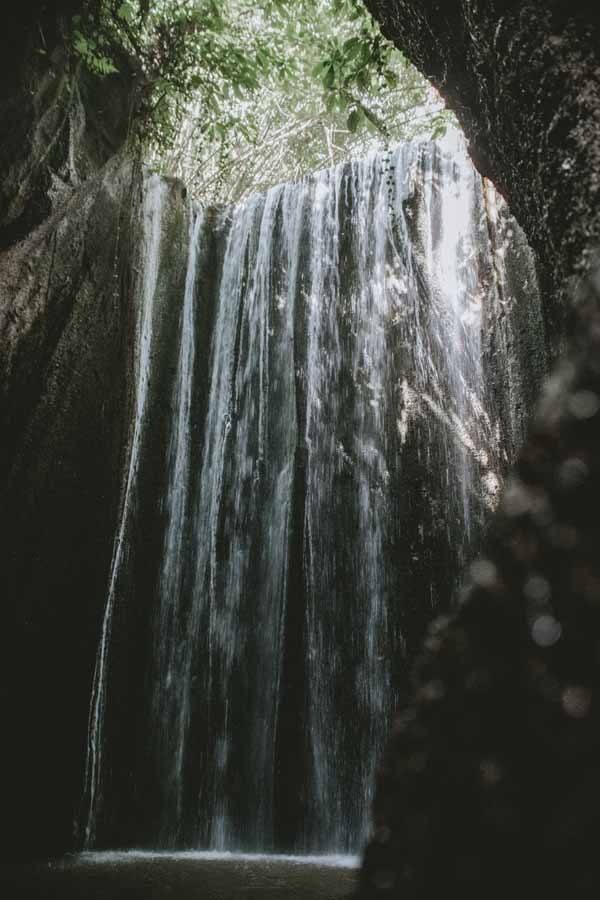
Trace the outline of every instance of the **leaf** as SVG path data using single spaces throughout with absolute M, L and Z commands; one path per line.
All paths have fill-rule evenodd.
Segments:
M 111 60 L 104 58 L 99 61 L 99 64 L 101 67 L 102 74 L 107 75 L 118 73 L 118 69 Z
M 128 2 L 123 2 L 118 9 L 116 14 L 118 18 L 128 23 L 132 21 L 134 13 L 132 8 Z
M 344 42 L 343 47 L 344 53 L 349 60 L 357 56 L 361 52 L 362 48 L 362 41 L 357 37 L 352 37 Z
M 74 43 L 74 47 L 76 51 L 80 54 L 84 56 L 89 52 L 89 46 L 87 40 L 81 34 L 76 32 L 74 36 L 75 38 Z
M 354 108 L 350 113 L 347 120 L 347 127 L 351 133 L 356 133 L 364 117 L 364 115 L 359 108 Z
M 250 160 L 249 145 L 257 147 L 259 155 L 243 165 L 244 173 L 239 182 L 263 188 L 260 178 L 290 178 L 330 162 L 322 147 L 323 124 L 335 137 L 336 152 L 347 153 L 360 147 L 366 130 L 376 130 L 375 120 L 390 122 L 390 135 L 402 139 L 408 110 L 427 99 L 422 79 L 384 38 L 360 0 L 226 0 L 83 0 L 84 15 L 71 22 L 71 48 L 98 79 L 117 71 L 114 61 L 132 54 L 151 86 L 142 128 L 145 136 L 164 156 L 181 137 L 181 124 L 190 114 L 190 107 L 202 110 L 203 130 L 197 167 L 190 175 L 192 180 L 200 178 L 201 159 L 211 158 L 210 145 L 221 148 L 240 142 L 240 158 Z M 232 151 L 225 167 L 223 190 L 239 180 L 235 168 L 237 155 Z M 438 115 L 431 115 L 429 129 L 441 135 Z M 275 134 L 282 146 L 270 148 Z M 256 163 L 262 153 L 267 165 Z
M 373 53 L 373 48 L 368 40 L 363 40 L 360 44 L 360 62 L 363 66 L 367 66 L 373 63 L 374 58 Z
M 369 91 L 371 87 L 371 76 L 369 72 L 366 68 L 362 68 L 357 74 L 356 79 L 357 84 L 361 89 L 365 91 Z
M 333 66 L 329 65 L 325 73 L 323 80 L 323 84 L 326 89 L 330 90 L 334 87 L 335 81 L 335 71 Z
M 331 113 L 337 107 L 339 98 L 335 92 L 329 92 L 326 98 L 325 104 L 327 113 Z
M 393 70 L 387 69 L 383 73 L 385 81 L 388 87 L 393 88 L 398 87 L 399 81 L 398 75 Z
M 316 78 L 321 76 L 324 72 L 329 66 L 331 62 L 327 59 L 322 59 L 317 63 L 311 71 L 311 75 Z

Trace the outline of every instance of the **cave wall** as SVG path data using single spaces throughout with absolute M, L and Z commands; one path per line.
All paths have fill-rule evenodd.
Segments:
M 140 257 L 144 176 L 139 164 L 126 156 L 118 156 L 76 190 L 31 235 L 0 255 L 0 434 L 0 523 L 2 560 L 0 574 L 3 620 L 0 642 L 0 681 L 3 733 L 0 755 L 1 790 L 8 829 L 1 853 L 7 857 L 61 854 L 75 845 L 83 786 L 86 739 L 91 688 L 130 438 L 138 320 L 144 262 Z M 188 213 L 180 184 L 168 181 L 165 218 L 167 232 L 182 232 L 179 223 Z M 173 242 L 168 246 L 166 282 L 176 290 L 180 256 Z
M 24 241 L 0 257 L 0 325 L 1 364 L 0 429 L 3 436 L 0 469 L 1 546 L 0 591 L 4 611 L 0 653 L 3 731 L 1 771 L 4 806 L 11 820 L 3 853 L 33 855 L 44 845 L 61 852 L 71 844 L 75 799 L 81 792 L 81 760 L 84 748 L 91 679 L 119 499 L 119 485 L 128 425 L 128 374 L 131 363 L 130 335 L 132 327 L 130 250 L 132 219 L 139 191 L 139 172 L 130 164 L 114 164 L 73 197 L 66 207 Z
M 0 588 L 4 613 L 0 683 L 5 730 L 0 759 L 7 820 L 6 856 L 61 852 L 70 845 L 81 789 L 90 686 L 104 601 L 130 420 L 137 263 L 131 253 L 138 227 L 142 176 L 137 165 L 116 160 L 95 174 L 126 137 L 121 112 L 129 108 L 127 98 L 106 105 L 107 116 L 117 113 L 109 141 L 82 125 L 80 115 L 95 107 L 78 75 L 65 68 L 59 51 L 51 65 L 4 83 L 0 120 L 3 130 L 0 223 L 0 330 L 2 381 L 0 403 L 3 561 Z M 597 18 L 583 3 L 369 2 L 388 33 L 444 92 L 467 132 L 476 164 L 505 194 L 538 254 L 549 348 L 556 355 L 564 333 L 573 277 L 584 270 L 600 231 L 598 44 Z M 381 836 L 398 835 L 384 844 L 384 865 L 366 866 L 366 890 L 396 891 L 399 883 L 389 873 L 424 871 L 438 858 L 446 862 L 435 871 L 450 873 L 457 848 L 478 834 L 480 783 L 474 795 L 477 815 L 460 814 L 468 829 L 457 828 L 444 856 L 436 856 L 470 787 L 460 780 L 447 787 L 445 813 L 432 822 L 439 842 L 423 840 L 423 823 L 439 803 L 431 784 L 418 795 L 419 752 L 409 754 L 408 783 L 385 783 L 380 799 Z M 461 699 L 437 720 L 439 760 L 447 760 L 448 734 L 463 739 L 452 723 Z M 510 842 L 499 841 L 497 830 L 481 833 L 499 848 L 493 866 L 500 866 L 504 851 L 514 853 L 525 833 L 510 831 Z M 526 696 L 533 690 L 523 659 L 510 689 Z M 465 631 L 460 629 L 444 639 L 455 659 L 461 659 Z M 494 781 L 498 770 L 491 754 L 476 757 L 476 772 L 489 756 L 484 772 Z M 502 661 L 511 656 L 499 639 L 484 648 Z M 534 761 L 546 746 L 539 734 L 525 749 Z M 415 797 L 414 814 L 404 818 L 398 810 L 407 808 L 405 788 Z M 485 731 L 478 708 L 464 728 Z M 581 565 L 596 578 L 591 543 Z M 538 781 L 535 795 L 526 795 L 527 817 L 544 788 Z M 509 733 L 521 721 L 508 714 L 498 719 Z M 407 880 L 402 887 L 408 897 L 416 882 L 429 891 L 433 882 Z M 437 695 L 426 673 L 420 700 Z M 476 612 L 468 635 L 481 633 L 481 622 Z M 405 831 L 413 834 L 412 857 L 405 852 Z M 181 192 L 174 185 L 171 203 L 180 210 Z M 416 714 L 419 741 L 428 730 Z M 520 612 L 518 640 L 528 633 Z M 492 816 L 507 821 L 502 802 Z M 440 877 L 435 890 L 452 883 Z M 468 858 L 461 871 L 473 875 Z M 398 863 L 388 864 L 390 846 Z M 554 430 L 546 440 L 562 441 Z M 537 861 L 545 845 L 537 842 Z
M 70 51 L 67 37 L 68 21 L 82 6 L 81 0 L 60 0 L 52 4 L 27 0 L 12 7 L 9 16 L 1 19 L 0 50 L 0 212 L 0 250 L 6 249 L 25 237 L 40 224 L 84 182 L 121 150 L 127 141 L 136 106 L 137 83 L 130 59 L 120 58 L 117 73 L 101 79 L 90 74 Z
M 0 590 L 4 623 L 0 632 L 0 702 L 3 738 L 0 744 L 0 788 L 4 808 L 2 858 L 11 859 L 61 854 L 75 845 L 83 785 L 88 712 L 94 668 L 130 436 L 136 334 L 142 267 L 139 257 L 144 175 L 129 134 L 136 85 L 126 59 L 119 74 L 102 80 L 90 78 L 65 49 L 65 22 L 80 9 L 82 0 L 24 1 L 2 16 L 0 67 Z M 171 217 L 187 213 L 180 184 L 171 183 L 167 205 Z
M 469 140 L 471 156 L 480 173 L 491 179 L 507 200 L 537 256 L 547 329 L 548 349 L 554 358 L 564 346 L 564 335 L 569 329 L 569 303 L 570 279 L 586 270 L 592 250 L 600 241 L 600 14 L 596 5 L 585 0 L 553 0 L 365 0 L 385 33 L 434 84 L 456 114 Z
M 457 114 L 471 142 L 471 154 L 477 166 L 503 191 L 537 254 L 550 353 L 555 356 L 568 344 L 568 354 L 547 383 L 537 415 L 485 545 L 484 556 L 470 567 L 457 614 L 433 624 L 415 669 L 412 696 L 397 718 L 379 775 L 373 811 L 373 834 L 362 865 L 360 896 L 425 900 L 436 897 L 566 896 L 585 899 L 597 893 L 600 874 L 595 844 L 599 823 L 600 667 L 598 649 L 600 590 L 598 535 L 600 435 L 600 270 L 598 265 L 600 158 L 600 47 L 597 9 L 586 2 L 427 2 L 367 0 L 389 36 L 432 79 Z
M 572 299 L 579 307 L 579 329 L 569 355 L 547 383 L 530 435 L 507 485 L 482 555 L 468 570 L 457 614 L 433 622 L 414 671 L 412 696 L 397 715 L 379 774 L 373 810 L 373 833 L 362 864 L 360 896 L 367 899 L 400 897 L 421 900 L 443 896 L 503 898 L 515 890 L 518 896 L 594 897 L 600 878 L 596 841 L 600 820 L 598 760 L 600 749 L 600 654 L 600 581 L 598 508 L 600 501 L 600 272 L 597 266 Z

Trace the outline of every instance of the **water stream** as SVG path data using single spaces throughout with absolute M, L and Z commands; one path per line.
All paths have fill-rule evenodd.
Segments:
M 433 612 L 450 607 L 461 568 L 476 546 L 527 413 L 514 397 L 527 373 L 510 340 L 511 328 L 496 321 L 500 301 L 510 323 L 518 292 L 505 265 L 515 246 L 529 278 L 534 268 L 515 226 L 509 243 L 497 237 L 509 218 L 501 200 L 482 185 L 462 148 L 427 144 L 408 144 L 271 190 L 217 215 L 190 209 L 187 270 L 183 294 L 169 299 L 180 308 L 167 444 L 155 448 L 148 388 L 153 337 L 153 300 L 161 254 L 161 182 L 154 177 L 146 184 L 137 379 L 129 463 L 93 689 L 86 784 L 85 846 L 112 846 L 110 805 L 126 808 L 128 846 L 256 852 L 357 853 L 366 834 L 373 776 L 412 655 Z M 160 499 L 161 557 L 153 589 L 142 608 L 152 646 L 139 681 L 151 695 L 150 714 L 138 718 L 130 756 L 107 746 L 103 720 L 111 714 L 111 691 L 129 691 L 109 678 L 115 602 L 126 611 L 136 574 L 120 579 L 122 557 L 131 537 L 130 508 L 141 468 L 159 455 L 165 460 L 166 478 Z M 508 403 L 499 402 L 497 385 L 511 368 L 516 371 Z M 199 348 L 200 312 L 212 310 L 205 354 Z
M 88 741 L 85 770 L 85 789 L 84 802 L 86 807 L 84 845 L 92 846 L 95 838 L 96 818 L 101 799 L 103 770 L 102 763 L 107 676 L 114 608 L 124 556 L 127 548 L 128 531 L 140 459 L 151 370 L 154 302 L 157 284 L 162 234 L 162 215 L 167 186 L 157 175 L 146 179 L 142 218 L 142 240 L 143 276 L 140 294 L 140 306 L 138 318 L 138 351 L 136 355 L 135 393 L 134 406 L 135 417 L 132 424 L 127 472 L 118 527 L 114 543 L 106 605 L 102 625 L 93 683 L 89 719 Z

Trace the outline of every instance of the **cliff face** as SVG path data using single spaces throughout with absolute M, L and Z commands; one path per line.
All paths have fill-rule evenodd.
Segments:
M 388 35 L 437 87 L 459 119 L 470 142 L 471 154 L 477 168 L 500 188 L 538 257 L 542 295 L 545 301 L 550 351 L 556 354 L 566 329 L 567 279 L 585 269 L 592 250 L 600 243 L 600 14 L 595 5 L 582 0 L 545 2 L 528 0 L 367 0 L 367 4 Z
M 4 619 L 0 644 L 0 685 L 4 738 L 0 752 L 7 825 L 3 853 L 9 858 L 61 852 L 73 844 L 73 822 L 80 800 L 89 693 L 117 517 L 131 411 L 130 385 L 135 331 L 135 291 L 142 174 L 133 154 L 124 153 L 133 88 L 126 75 L 95 83 L 75 66 L 63 49 L 64 20 L 82 5 L 77 0 L 43 3 L 27 0 L 15 6 L 2 29 L 0 112 L 0 359 L 0 525 L 2 552 L 0 583 Z
M 0 418 L 3 437 L 1 464 L 2 551 L 1 594 L 4 599 L 0 684 L 6 726 L 2 767 L 7 776 L 3 788 L 12 817 L 8 853 L 33 854 L 49 840 L 59 853 L 70 844 L 74 801 L 81 784 L 80 737 L 85 731 L 91 674 L 119 501 L 118 485 L 127 432 L 129 349 L 127 342 L 129 319 L 131 210 L 135 205 L 139 175 L 132 165 L 114 166 L 86 186 L 67 206 L 28 239 L 3 256 L 0 268 L 0 339 L 2 346 Z
M 374 832 L 363 863 L 361 897 L 435 898 L 445 896 L 504 898 L 515 889 L 519 896 L 566 896 L 583 899 L 595 895 L 600 877 L 595 841 L 599 823 L 598 753 L 600 748 L 600 677 L 598 648 L 600 592 L 598 505 L 600 501 L 600 319 L 600 274 L 597 269 L 575 299 L 584 312 L 573 351 L 547 386 L 539 414 L 507 486 L 482 558 L 469 567 L 460 609 L 452 619 L 433 623 L 415 672 L 412 698 L 398 714 L 379 774 L 374 807 Z
M 597 13 L 589 3 L 368 1 L 389 35 L 437 85 L 464 124 L 476 165 L 501 187 L 537 254 L 551 351 L 556 354 L 569 330 L 570 311 L 577 309 L 577 333 L 568 358 L 549 383 L 537 417 L 488 538 L 485 557 L 471 567 L 460 611 L 451 621 L 433 625 L 415 674 L 413 697 L 398 717 L 379 778 L 374 808 L 374 835 L 365 855 L 361 888 L 363 897 L 504 897 L 515 890 L 518 895 L 588 897 L 597 892 L 600 874 L 592 837 L 598 830 L 598 749 L 600 745 L 598 640 L 600 592 L 597 509 L 600 503 L 599 271 L 593 255 L 599 240 L 600 132 L 600 48 Z
M 0 593 L 5 608 L 0 653 L 0 684 L 6 736 L 2 749 L 3 795 L 11 817 L 7 856 L 62 853 L 74 844 L 74 821 L 80 813 L 90 693 L 114 544 L 122 504 L 134 401 L 132 391 L 140 286 L 145 261 L 141 256 L 143 216 L 142 172 L 131 160 L 117 158 L 73 193 L 69 200 L 28 238 L 0 256 L 0 343 L 2 347 L 0 417 L 3 439 L 0 460 L 0 499 L 2 538 Z M 181 262 L 176 239 L 187 211 L 179 184 L 165 183 L 165 219 L 172 232 L 163 295 L 165 309 L 172 308 L 164 291 L 177 290 Z
M 78 0 L 64 0 L 54 4 L 27 2 L 18 5 L 9 22 L 4 22 L 0 48 L 0 135 L 0 252 L 26 237 L 82 184 L 115 155 L 126 143 L 135 104 L 136 82 L 128 59 L 120 60 L 118 74 L 102 79 L 94 78 L 68 53 L 66 37 L 68 19 L 82 5 Z

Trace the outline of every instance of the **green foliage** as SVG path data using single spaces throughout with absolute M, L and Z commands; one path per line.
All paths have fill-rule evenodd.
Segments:
M 431 100 L 431 91 L 413 67 L 383 37 L 360 0 L 181 0 L 87 0 L 83 14 L 72 21 L 72 51 L 95 76 L 102 77 L 133 69 L 137 85 L 138 129 L 160 167 L 185 177 L 203 200 L 237 199 L 276 180 L 289 179 L 363 149 L 376 136 L 384 142 L 424 131 L 441 133 L 447 118 Z
M 73 19 L 72 50 L 92 73 L 102 76 L 117 72 L 121 59 L 133 68 L 138 81 L 139 119 L 144 135 L 166 149 L 174 139 L 186 105 L 200 95 L 208 114 L 207 127 L 219 134 L 219 112 L 233 88 L 240 98 L 256 89 L 260 80 L 276 62 L 271 47 L 256 34 L 250 35 L 247 28 L 231 14 L 233 4 L 215 0 L 87 0 L 83 14 Z M 253 4 L 244 1 L 239 10 L 246 16 Z
M 87 35 L 80 30 L 81 18 L 77 17 L 74 21 L 74 26 L 72 36 L 72 46 L 74 51 L 85 64 L 88 69 L 93 73 L 100 76 L 104 76 L 118 72 L 118 69 L 110 57 L 104 50 L 103 44 L 95 37 L 91 34 Z

